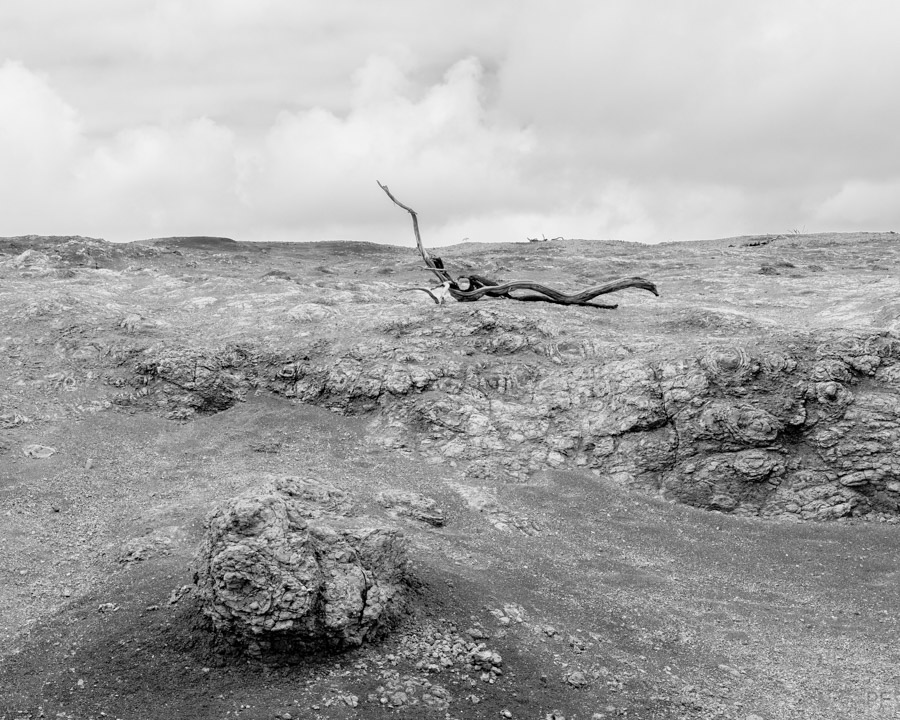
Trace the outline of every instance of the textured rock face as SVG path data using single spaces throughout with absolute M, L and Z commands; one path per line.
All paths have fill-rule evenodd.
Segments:
M 196 391 L 207 397 L 208 388 L 264 386 L 280 394 L 349 411 L 378 409 L 372 435 L 388 447 L 413 446 L 449 461 L 466 462 L 470 477 L 501 475 L 521 479 L 543 468 L 583 467 L 632 487 L 696 506 L 741 514 L 826 519 L 870 513 L 898 514 L 900 499 L 900 340 L 890 333 L 838 337 L 820 342 L 796 342 L 782 352 L 766 347 L 720 345 L 699 349 L 695 357 L 668 358 L 656 347 L 624 346 L 592 339 L 562 341 L 530 320 L 513 321 L 499 312 L 477 309 L 427 332 L 427 340 L 409 327 L 392 343 L 361 345 L 339 357 L 309 354 L 301 361 L 276 356 L 256 357 L 241 369 L 233 350 L 205 356 L 226 358 L 218 367 L 206 362 Z M 187 372 L 183 365 L 145 361 L 141 367 L 165 368 L 166 377 Z M 453 352 L 440 353 L 441 336 L 462 338 Z
M 235 497 L 209 516 L 205 537 L 198 551 L 196 585 L 202 609 L 224 638 L 254 656 L 273 657 L 319 650 L 358 646 L 388 628 L 403 612 L 407 560 L 406 541 L 400 530 L 363 524 L 338 514 L 350 511 L 343 492 L 302 478 L 283 478 L 267 489 Z
M 584 332 L 564 340 L 552 326 L 523 315 L 519 308 L 499 307 L 448 310 L 446 319 L 403 323 L 392 321 L 377 328 L 392 340 L 371 339 L 348 346 L 319 341 L 291 355 L 235 349 L 204 353 L 202 363 L 177 360 L 188 355 L 170 351 L 143 360 L 139 368 L 152 369 L 175 399 L 186 392 L 188 405 L 211 408 L 234 402 L 247 387 L 264 388 L 287 397 L 351 413 L 373 412 L 372 437 L 384 447 L 414 447 L 440 460 L 462 465 L 468 476 L 518 481 L 544 468 L 585 468 L 629 487 L 702 508 L 747 515 L 824 519 L 867 514 L 898 515 L 900 506 L 900 339 L 890 331 L 746 340 L 742 345 L 710 340 L 678 355 L 649 340 L 601 340 Z
M 438 506 L 435 500 L 426 496 L 413 492 L 392 490 L 379 493 L 376 498 L 382 506 L 391 510 L 398 515 L 405 516 L 435 527 L 441 527 L 444 523 L 444 513 Z

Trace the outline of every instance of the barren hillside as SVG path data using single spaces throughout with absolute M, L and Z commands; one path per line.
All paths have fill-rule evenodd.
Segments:
M 537 281 L 571 291 L 620 277 L 641 276 L 656 283 L 660 297 L 631 289 L 601 298 L 617 310 L 497 299 L 435 305 L 425 293 L 399 291 L 433 283 L 415 250 L 363 243 L 247 244 L 216 238 L 171 238 L 119 246 L 82 237 L 0 239 L 0 633 L 0 719 L 51 717 L 88 718 L 484 717 L 793 718 L 883 717 L 900 692 L 897 643 L 897 526 L 900 509 L 900 252 L 895 233 L 753 237 L 657 246 L 582 240 L 449 247 L 439 253 L 452 273 Z M 383 642 L 339 655 L 271 667 L 223 650 L 197 613 L 192 593 L 193 559 L 208 512 L 234 495 L 285 475 L 312 478 L 347 492 L 359 513 L 399 526 L 408 540 L 416 580 L 408 618 Z M 434 498 L 446 521 L 440 527 L 394 512 L 377 498 L 399 489 Z M 473 642 L 503 656 L 502 674 L 480 673 L 453 654 Z

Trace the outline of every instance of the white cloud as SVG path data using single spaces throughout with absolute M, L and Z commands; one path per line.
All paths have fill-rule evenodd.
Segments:
M 211 234 L 228 235 L 242 220 L 237 180 L 239 163 L 233 132 L 205 118 L 170 127 L 150 126 L 121 132 L 109 143 L 98 146 L 78 163 L 76 193 L 80 201 L 81 214 L 90 224 L 94 233 L 131 238 L 177 234 Z
M 813 218 L 818 227 L 831 227 L 854 228 L 860 230 L 878 231 L 897 230 L 900 226 L 900 216 L 898 216 L 898 198 L 900 198 L 900 176 L 880 181 L 853 179 L 842 185 L 839 191 L 816 208 Z
M 4 217 L 0 220 L 4 225 L 23 230 L 41 223 L 66 201 L 65 188 L 68 173 L 81 145 L 80 123 L 76 111 L 57 96 L 45 79 L 30 72 L 19 63 L 7 62 L 0 67 L 0 189 Z
M 792 230 L 843 230 L 900 225 L 900 211 L 892 201 L 900 152 L 900 94 L 900 50 L 892 37 L 900 21 L 900 5 L 886 0 L 767 0 L 739 5 L 712 0 L 603 2 L 386 0 L 378 4 L 300 0 L 86 0 L 81 2 L 6 0 L 0 7 L 0 46 L 14 62 L 0 61 L 0 196 L 4 210 L 0 233 L 78 232 L 123 239 L 159 234 L 212 233 L 252 239 L 357 239 L 412 243 L 408 219 L 374 185 L 380 179 L 419 212 L 426 243 L 522 239 L 527 235 L 609 237 L 650 241 Z
M 182 234 L 220 234 L 255 239 L 272 238 L 306 240 L 335 238 L 408 241 L 407 221 L 377 187 L 376 180 L 390 183 L 399 196 L 423 213 L 423 226 L 436 230 L 452 216 L 502 212 L 525 205 L 534 194 L 522 186 L 520 164 L 534 146 L 530 132 L 492 119 L 484 105 L 483 69 L 474 57 L 459 61 L 432 87 L 416 89 L 393 61 L 372 56 L 356 74 L 351 110 L 344 117 L 321 108 L 279 115 L 261 140 L 239 137 L 228 128 L 207 118 L 127 129 L 104 141 L 93 141 L 80 131 L 75 114 L 45 82 L 19 65 L 9 66 L 0 76 L 8 102 L 19 110 L 8 118 L 6 165 L 9 177 L 30 173 L 34 183 L 21 191 L 46 200 L 48 187 L 64 203 L 44 208 L 57 232 L 76 232 L 120 239 Z M 432 238 L 435 243 L 458 240 L 437 233 Z M 44 163 L 37 162 L 34 147 L 43 148 Z
M 284 225 L 303 223 L 345 234 L 353 224 L 383 223 L 392 218 L 399 227 L 403 219 L 390 214 L 392 206 L 375 184 L 376 179 L 389 185 L 401 200 L 413 206 L 435 227 L 452 215 L 494 212 L 519 206 L 533 196 L 521 183 L 521 164 L 534 147 L 529 131 L 505 124 L 488 115 L 483 100 L 482 68 L 475 58 L 463 59 L 448 70 L 442 80 L 413 99 L 411 83 L 392 61 L 373 56 L 356 75 L 352 109 L 343 117 L 320 108 L 294 113 L 282 113 L 265 138 L 265 144 L 243 189 L 259 216 Z

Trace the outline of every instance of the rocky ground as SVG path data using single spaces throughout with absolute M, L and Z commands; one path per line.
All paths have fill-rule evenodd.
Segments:
M 436 306 L 425 294 L 397 291 L 431 283 L 415 250 L 358 243 L 251 245 L 213 238 L 170 239 L 122 246 L 84 238 L 7 238 L 0 245 L 0 718 L 443 717 L 460 718 L 866 718 L 900 713 L 897 631 L 900 367 L 900 285 L 896 234 L 770 236 L 654 246 L 576 240 L 510 245 L 465 245 L 441 250 L 450 272 L 530 279 L 571 290 L 634 274 L 656 282 L 661 297 L 632 289 L 599 300 L 619 302 L 618 310 L 492 300 Z M 198 610 L 193 578 L 206 515 L 231 497 L 286 476 L 307 477 L 344 491 L 359 512 L 403 530 L 412 568 L 409 614 L 386 640 L 341 653 L 266 665 L 216 641 Z M 410 492 L 434 502 L 409 506 Z

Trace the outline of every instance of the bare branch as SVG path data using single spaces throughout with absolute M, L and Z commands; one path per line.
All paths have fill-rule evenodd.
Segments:
M 606 305 L 590 302 L 596 297 L 628 288 L 644 289 L 658 296 L 657 287 L 651 282 L 639 277 L 624 278 L 588 288 L 580 292 L 568 294 L 530 280 L 516 280 L 504 283 L 476 275 L 460 277 L 459 281 L 466 281 L 464 290 L 445 268 L 440 258 L 432 258 L 422 244 L 416 212 L 395 198 L 386 185 L 376 181 L 379 186 L 392 201 L 411 215 L 417 246 L 427 268 L 437 276 L 443 285 L 437 288 L 410 288 L 428 293 L 436 303 L 442 304 L 450 297 L 459 301 L 475 301 L 485 296 L 522 301 L 536 301 L 567 305 L 576 305 L 612 309 L 617 305 Z M 531 290 L 534 294 L 514 297 L 510 292 L 518 290 Z M 549 241 L 544 234 L 542 239 L 528 238 L 529 242 Z M 565 239 L 561 236 L 552 239 L 557 240 Z
M 588 305 L 600 307 L 609 307 L 588 302 L 597 296 L 629 288 L 645 289 L 658 297 L 657 287 L 651 282 L 639 277 L 625 278 L 589 288 L 577 293 L 567 294 L 535 282 L 526 280 L 519 280 L 498 284 L 494 283 L 482 284 L 482 277 L 477 279 L 472 285 L 477 285 L 469 291 L 451 290 L 452 295 L 458 300 L 467 301 L 477 300 L 484 295 L 506 297 L 517 300 L 543 301 L 567 305 Z M 513 290 L 531 290 L 547 297 L 532 296 L 522 297 L 514 297 L 508 294 Z
M 418 249 L 427 267 L 432 270 L 441 282 L 450 282 L 455 284 L 448 272 L 444 270 L 440 259 L 432 259 L 423 245 L 421 238 L 418 224 L 417 213 L 411 208 L 397 200 L 386 185 L 376 181 L 379 186 L 396 205 L 405 210 L 411 215 L 415 237 Z

